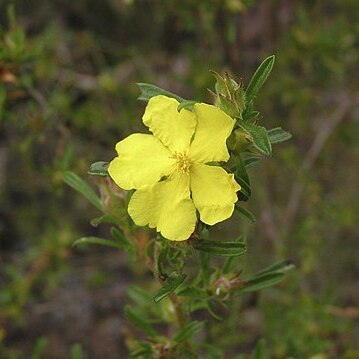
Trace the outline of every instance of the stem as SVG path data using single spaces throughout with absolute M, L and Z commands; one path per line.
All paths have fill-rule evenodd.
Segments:
M 133 238 L 136 245 L 138 256 L 143 262 L 156 279 L 160 282 L 161 286 L 163 285 L 163 281 L 160 277 L 159 273 L 157 271 L 158 249 L 158 245 L 156 242 L 154 245 L 154 250 L 153 257 L 148 256 L 144 251 L 145 247 L 140 239 L 136 234 L 132 234 L 132 238 Z M 184 310 L 182 301 L 178 297 L 174 292 L 173 292 L 168 295 L 168 297 L 172 304 L 175 312 L 176 320 L 177 327 L 181 330 L 185 327 L 186 321 L 186 314 Z M 189 349 L 191 348 L 189 344 L 186 340 L 183 344 Z M 151 239 L 147 238 L 147 242 Z
M 177 295 L 173 292 L 168 295 L 168 297 L 172 304 L 175 311 L 177 322 L 178 327 L 183 330 L 186 320 L 185 315 L 182 304 Z M 154 249 L 154 253 L 152 262 L 151 266 L 153 274 L 157 278 L 161 285 L 162 285 L 163 281 L 160 277 L 161 273 L 157 273 L 157 270 L 158 266 L 156 265 L 158 260 L 158 247 L 156 243 L 155 244 Z
M 185 325 L 186 319 L 186 317 L 183 308 L 182 303 L 178 298 L 178 296 L 174 293 L 170 293 L 168 296 L 175 310 L 178 327 L 181 329 L 183 329 Z

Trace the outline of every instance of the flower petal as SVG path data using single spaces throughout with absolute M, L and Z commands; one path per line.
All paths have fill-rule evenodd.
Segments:
M 232 131 L 235 121 L 229 116 L 221 110 L 214 106 L 202 103 L 194 105 L 193 111 L 197 116 L 197 125 L 194 138 L 191 144 L 190 152 L 190 156 L 195 162 L 203 163 L 217 161 L 228 161 L 229 155 L 227 148 L 226 141 Z
M 177 100 L 161 95 L 151 98 L 149 101 L 143 116 L 143 122 L 157 138 L 161 140 L 163 144 L 167 146 L 171 151 L 183 153 L 184 151 L 188 151 L 191 139 L 195 130 L 196 124 L 196 115 L 187 109 L 183 109 L 179 112 L 176 110 L 179 104 Z
M 171 155 L 167 148 L 157 139 L 153 136 L 148 134 L 133 134 L 116 144 L 117 157 L 111 161 L 108 171 L 111 177 L 118 186 L 127 190 L 140 188 L 144 186 L 153 184 L 159 181 L 162 177 L 170 175 L 173 170 L 173 165 L 175 161 L 170 157 Z
M 193 201 L 200 214 L 201 221 L 207 224 L 212 225 L 231 217 L 234 210 L 234 204 L 237 200 L 236 192 L 241 188 L 234 179 L 233 174 L 228 174 L 223 168 L 216 166 L 210 166 L 202 164 L 194 164 L 191 169 L 190 175 L 191 179 L 191 189 Z
M 195 229 L 197 219 L 196 214 L 196 210 L 190 197 L 189 184 L 189 175 L 175 173 L 168 179 L 142 189 L 137 190 L 132 196 L 128 208 L 128 212 L 135 223 L 140 226 L 148 225 L 152 228 L 156 228 L 165 238 L 176 241 L 187 240 L 191 235 Z

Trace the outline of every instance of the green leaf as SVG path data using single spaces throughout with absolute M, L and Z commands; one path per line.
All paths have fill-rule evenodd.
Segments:
M 239 215 L 243 218 L 248 222 L 250 223 L 254 223 L 256 221 L 255 217 L 252 212 L 242 207 L 237 204 L 235 207 L 235 209 Z
M 165 271 L 163 269 L 163 265 L 166 261 L 168 257 L 168 249 L 167 240 L 166 242 L 162 242 L 162 245 L 159 253 L 157 258 L 156 265 L 156 269 L 159 277 L 165 277 L 166 275 Z
M 240 155 L 238 154 L 237 153 L 234 157 L 236 171 L 235 169 L 235 174 L 236 176 L 241 178 L 248 184 L 250 183 L 249 176 L 247 171 L 242 160 Z
M 177 110 L 179 112 L 184 108 L 192 111 L 194 104 L 198 103 L 198 101 L 190 100 L 184 100 L 178 105 Z
M 102 223 L 106 223 L 117 224 L 119 223 L 119 219 L 116 217 L 110 214 L 105 214 L 99 217 L 93 218 L 90 222 L 91 225 L 96 227 L 97 226 Z
M 295 268 L 295 265 L 289 260 L 282 260 L 277 262 L 276 262 L 269 266 L 259 271 L 255 274 L 255 278 L 256 277 L 266 274 L 273 273 L 285 273 Z
M 125 317 L 135 326 L 151 337 L 153 337 L 157 335 L 157 333 L 154 328 L 150 325 L 148 321 L 128 306 L 126 306 L 125 309 Z
M 282 281 L 284 279 L 285 275 L 284 273 L 268 273 L 270 274 L 265 274 L 261 276 L 255 277 L 254 278 L 247 281 L 243 287 L 239 289 L 239 292 L 244 293 L 246 293 L 260 290 L 267 287 L 275 285 Z
M 180 296 L 184 296 L 192 298 L 205 299 L 209 297 L 209 295 L 204 291 L 196 287 L 192 286 L 185 286 L 185 287 L 179 290 L 178 289 L 177 295 Z
M 251 194 L 251 190 L 250 187 L 242 178 L 238 177 L 239 178 L 235 178 L 237 182 L 241 187 L 240 191 L 237 193 L 238 199 L 242 201 L 246 201 L 250 198 Z
M 206 285 L 209 283 L 210 279 L 210 258 L 209 254 L 204 252 L 200 252 L 200 270 L 197 277 L 202 280 Z
M 153 97 L 160 95 L 162 95 L 173 98 L 180 102 L 186 101 L 184 99 L 179 96 L 152 84 L 144 83 L 137 83 L 137 84 L 140 89 L 141 93 L 139 97 L 137 98 L 140 100 L 148 101 L 149 100 Z
M 216 81 L 215 86 L 215 90 L 218 96 L 219 94 L 223 95 L 227 97 L 230 97 L 231 95 L 229 91 L 228 87 L 226 83 L 226 79 L 224 78 L 214 70 L 210 70 L 210 73 L 215 77 Z
M 88 174 L 92 175 L 101 176 L 108 176 L 108 169 L 109 163 L 104 161 L 99 161 L 92 164 L 91 164 Z
M 127 289 L 127 293 L 130 298 L 138 304 L 141 305 L 147 304 L 151 303 L 152 300 L 152 296 L 148 293 L 148 291 L 143 290 L 143 289 L 136 286 L 131 286 Z
M 264 154 L 270 156 L 272 153 L 271 142 L 270 144 L 269 136 L 267 131 L 264 127 L 249 123 L 244 123 L 243 121 L 239 121 L 241 122 L 238 122 L 239 126 L 245 130 L 250 135 L 252 143 L 256 149 L 257 149 Z
M 19 27 L 16 27 L 11 30 L 7 35 L 7 44 L 12 56 L 19 59 L 20 55 L 23 53 L 25 45 L 25 34 L 23 29 Z
M 280 282 L 284 279 L 286 272 L 295 268 L 294 264 L 287 260 L 283 260 L 275 263 L 259 271 L 249 280 L 245 284 L 245 286 L 239 289 L 239 292 L 250 292 L 259 290 L 267 287 L 272 286 Z
M 177 342 L 178 343 L 180 343 L 187 340 L 192 337 L 196 333 L 202 329 L 204 325 L 204 323 L 199 321 L 194 321 L 189 323 L 186 326 L 174 336 L 173 340 Z
M 254 165 L 260 161 L 260 158 L 258 157 L 256 157 L 252 156 L 254 157 L 249 157 L 244 159 L 243 162 L 246 168 L 249 167 L 253 166 Z
M 234 155 L 235 167 L 235 179 L 237 182 L 241 187 L 240 191 L 237 193 L 238 199 L 242 201 L 246 201 L 250 198 L 251 194 L 251 192 L 249 176 L 242 160 L 239 154 Z
M 152 352 L 153 354 L 152 347 L 148 344 L 141 343 L 141 347 L 137 349 L 136 349 L 130 353 L 130 358 L 141 358 L 141 359 L 145 358 L 152 359 L 153 357 Z
M 246 90 L 246 99 L 247 103 L 254 99 L 259 90 L 263 85 L 267 79 L 269 75 L 272 70 L 275 60 L 275 56 L 273 55 L 265 59 L 258 68 L 251 79 Z
M 95 244 L 100 245 L 113 247 L 121 249 L 123 249 L 121 245 L 117 242 L 112 240 L 102 238 L 100 237 L 90 236 L 88 237 L 83 237 L 77 240 L 73 243 L 73 246 L 77 246 L 81 244 Z
M 118 246 L 118 247 L 132 255 L 132 259 L 135 259 L 136 253 L 136 251 L 134 245 L 118 228 L 112 226 L 111 230 L 111 234 L 115 240 L 115 241 Z
M 246 253 L 247 249 L 243 236 L 237 241 L 220 241 L 204 240 L 200 240 L 192 241 L 192 247 L 198 250 L 216 255 L 223 256 L 238 256 L 242 255 Z
M 166 283 L 153 298 L 156 303 L 160 301 L 165 298 L 168 294 L 172 293 L 185 279 L 187 274 L 183 273 L 179 275 L 167 278 L 167 283 Z
M 256 119 L 260 114 L 260 112 L 258 111 L 245 111 L 242 116 L 243 120 L 246 121 L 250 121 Z
M 288 140 L 292 138 L 292 136 L 289 132 L 285 131 L 280 127 L 276 127 L 278 128 L 274 128 L 267 131 L 269 139 L 269 140 L 271 143 L 272 144 L 280 143 Z
M 223 274 L 227 274 L 231 272 L 232 271 L 236 261 L 236 257 L 228 257 L 223 264 L 222 268 L 222 272 Z
M 103 211 L 103 206 L 100 199 L 91 187 L 82 179 L 74 173 L 70 171 L 66 171 L 63 175 L 63 180 L 70 186 L 82 194 L 96 207 L 100 210 Z

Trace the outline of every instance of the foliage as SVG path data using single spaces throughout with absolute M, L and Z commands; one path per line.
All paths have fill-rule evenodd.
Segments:
M 97 209 L 65 187 L 62 180 L 64 172 L 70 169 L 84 178 L 89 164 L 99 158 L 113 158 L 112 144 L 131 132 L 140 130 L 137 119 L 143 113 L 135 99 L 138 94 L 135 82 L 151 82 L 189 99 L 203 100 L 203 94 L 212 84 L 207 70 L 227 68 L 243 75 L 243 82 L 248 83 L 259 59 L 270 53 L 277 53 L 271 81 L 262 87 L 256 111 L 246 113 L 247 120 L 258 119 L 263 127 L 274 129 L 268 133 L 271 144 L 276 143 L 278 125 L 293 133 L 293 140 L 273 148 L 273 159 L 260 159 L 256 154 L 241 160 L 251 178 L 249 185 L 242 170 L 242 199 L 252 197 L 250 202 L 242 201 L 236 214 L 246 219 L 238 227 L 233 221 L 221 228 L 225 234 L 213 233 L 213 240 L 227 240 L 245 232 L 250 256 L 242 256 L 240 264 L 248 280 L 259 269 L 280 258 L 291 257 L 296 264 L 298 274 L 276 287 L 227 303 L 230 316 L 223 307 L 213 308 L 230 319 L 224 321 L 208 320 L 203 327 L 209 342 L 221 347 L 227 357 L 249 357 L 259 337 L 264 337 L 255 352 L 270 357 L 308 357 L 312 356 L 354 358 L 358 355 L 358 330 L 355 309 L 358 305 L 355 283 L 357 275 L 357 224 L 358 202 L 355 195 L 358 181 L 357 108 L 358 18 L 359 10 L 357 1 L 276 2 L 232 1 L 170 1 L 162 2 L 86 0 L 75 2 L 16 1 L 17 19 L 6 8 L 8 2 L 0 2 L 0 191 L 1 283 L 0 306 L 0 357 L 31 357 L 32 353 L 42 353 L 47 358 L 54 356 L 57 348 L 60 356 L 80 355 L 80 349 L 71 349 L 69 343 L 80 341 L 85 355 L 90 351 L 101 357 L 111 345 L 108 334 L 86 332 L 81 324 L 88 313 L 69 320 L 81 335 L 48 325 L 48 319 L 58 320 L 56 307 L 65 313 L 73 307 L 62 302 L 61 289 L 75 294 L 70 284 L 83 269 L 86 273 L 77 284 L 93 288 L 88 297 L 107 293 L 108 283 L 132 278 L 142 287 L 148 285 L 147 278 L 130 258 L 124 267 L 116 251 L 95 246 L 71 247 L 74 239 L 83 236 L 109 238 L 108 215 L 97 217 L 92 221 L 93 227 L 87 225 L 88 215 L 97 216 Z M 331 127 L 335 124 L 308 168 L 308 151 Z M 302 188 L 294 215 L 288 216 L 288 200 L 294 189 Z M 111 202 L 109 193 L 103 192 L 104 176 L 88 180 L 101 190 L 101 197 Z M 125 352 L 122 342 L 132 343 L 131 334 L 123 332 L 115 347 Z M 96 352 L 96 340 L 87 340 L 91 335 L 103 343 L 103 353 Z M 171 319 L 168 301 L 165 297 L 159 304 Z M 86 311 L 89 304 L 82 299 L 77 305 L 75 295 L 71 302 Z M 208 357 L 221 357 L 214 348 L 207 344 Z M 42 306 L 56 309 L 46 314 L 34 314 Z M 143 294 L 156 293 L 161 288 L 148 286 Z M 250 226 L 251 215 L 241 209 L 257 214 L 256 224 Z M 248 133 L 238 128 L 237 137 L 248 139 Z M 104 316 L 102 303 L 95 311 L 102 320 Z M 112 308 L 115 317 L 122 316 L 122 308 Z M 213 262 L 225 260 L 226 266 L 234 259 L 218 257 Z M 196 250 L 196 254 L 204 261 L 206 254 Z M 190 287 L 185 292 L 202 297 Z M 200 309 L 194 321 L 203 321 Z M 94 328 L 103 328 L 99 319 Z M 136 296 L 129 289 L 130 301 Z M 250 184 L 256 189 L 251 196 Z
M 135 344 L 130 353 L 130 357 L 146 357 L 150 358 L 169 357 L 198 357 L 204 349 L 205 356 L 209 355 L 201 342 L 194 341 L 194 334 L 204 328 L 204 322 L 199 322 L 192 319 L 196 311 L 205 309 L 215 318 L 221 318 L 215 309 L 215 304 L 226 307 L 226 302 L 234 295 L 257 291 L 282 281 L 286 272 L 295 267 L 287 261 L 276 263 L 254 274 L 252 278 L 244 281 L 233 260 L 247 252 L 245 237 L 241 236 L 233 241 L 217 241 L 208 239 L 209 231 L 206 225 L 199 220 L 198 227 L 187 241 L 178 243 L 169 241 L 158 234 L 154 236 L 150 231 L 139 242 L 138 233 L 142 229 L 137 227 L 126 214 L 127 200 L 121 202 L 120 198 L 127 198 L 128 192 L 113 186 L 110 178 L 107 189 L 108 193 L 114 189 L 120 195 L 110 194 L 111 204 L 100 200 L 88 184 L 75 174 L 69 171 L 64 174 L 64 181 L 83 195 L 98 209 L 103 212 L 103 216 L 96 224 L 100 223 L 105 219 L 118 227 L 112 227 L 113 240 L 94 237 L 79 238 L 73 245 L 92 244 L 108 246 L 122 249 L 131 248 L 134 255 L 143 262 L 162 285 L 152 299 L 156 304 L 168 298 L 167 304 L 173 314 L 171 320 L 164 319 L 164 308 L 149 308 L 153 316 L 146 315 L 141 308 L 126 307 L 125 312 L 126 318 L 136 327 L 146 334 L 147 338 Z M 237 127 L 244 129 L 247 135 L 245 147 L 237 145 L 241 139 L 234 139 L 237 143 L 231 150 L 234 166 L 233 170 L 236 180 L 240 183 L 245 182 L 248 196 L 239 195 L 238 200 L 247 200 L 251 193 L 249 177 L 241 158 L 244 155 L 251 157 L 260 153 L 271 154 L 271 148 L 268 130 L 247 119 L 244 115 L 247 111 L 253 111 L 253 99 L 267 78 L 273 66 L 274 59 L 272 55 L 260 65 L 246 89 L 242 90 L 243 84 L 237 84 L 227 73 L 225 79 L 216 73 L 216 96 L 219 108 L 235 117 Z M 159 95 L 169 96 L 183 102 L 182 98 L 156 86 L 140 83 L 139 87 L 141 91 L 140 100 L 147 100 Z M 177 322 L 172 338 L 164 336 L 151 323 L 162 323 Z M 104 171 L 93 171 L 105 162 L 101 161 L 91 165 L 90 173 L 96 176 L 105 176 Z M 222 265 L 213 266 L 213 256 L 229 257 Z M 188 273 L 187 267 L 191 260 L 194 272 Z M 254 220 L 253 216 L 242 210 L 241 213 Z M 136 286 L 137 293 L 142 291 Z

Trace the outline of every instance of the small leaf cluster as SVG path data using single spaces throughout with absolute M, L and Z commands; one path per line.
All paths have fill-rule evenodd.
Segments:
M 226 100 L 228 103 L 228 98 L 240 98 L 240 107 L 237 106 L 238 110 L 233 116 L 236 120 L 236 127 L 233 132 L 229 145 L 233 153 L 250 152 L 257 152 L 269 156 L 272 154 L 272 144 L 283 142 L 291 138 L 290 134 L 279 127 L 274 129 L 268 130 L 264 127 L 259 125 L 258 122 L 260 116 L 260 112 L 255 110 L 254 106 L 257 94 L 268 78 L 273 68 L 276 56 L 272 55 L 265 59 L 260 65 L 252 77 L 247 87 L 242 84 L 226 88 L 229 95 L 227 95 Z M 236 83 L 226 73 L 227 79 L 220 78 L 216 74 L 217 84 L 216 89 L 224 87 L 220 84 Z M 220 100 L 219 106 L 222 110 L 230 114 L 227 103 Z M 217 96 L 224 96 L 217 91 Z

